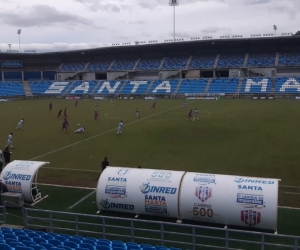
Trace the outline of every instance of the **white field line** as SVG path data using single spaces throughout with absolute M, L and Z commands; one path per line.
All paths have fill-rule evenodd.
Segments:
M 300 210 L 300 208 L 296 207 L 282 206 L 278 206 L 278 208 L 287 209 L 296 210 Z
M 300 193 L 292 192 L 283 192 L 287 194 L 300 195 Z
M 96 135 L 82 140 L 68 145 L 55 150 L 49 152 L 32 158 L 28 160 L 34 160 L 60 151 L 73 146 L 84 142 L 98 137 L 117 130 L 117 128 L 112 128 L 114 129 L 111 129 Z M 182 106 L 183 105 L 181 105 L 162 111 L 156 113 L 136 120 L 124 125 L 124 127 L 127 126 L 131 125 L 138 122 L 146 119 L 157 115 L 160 114 L 164 113 Z
M 300 189 L 300 186 L 289 186 L 283 185 L 279 185 L 279 187 L 293 188 L 297 188 Z
M 100 170 L 94 170 L 80 169 L 64 168 L 47 167 L 42 167 L 42 169 L 48 169 L 63 170 L 75 171 L 90 172 L 94 172 L 99 173 L 102 171 Z
M 67 188 L 82 189 L 91 190 L 95 190 L 96 188 L 85 187 L 73 186 L 67 186 L 63 185 L 51 184 L 42 183 L 38 183 L 38 185 L 45 186 L 59 187 L 63 188 Z
M 92 191 L 92 192 L 85 196 L 81 199 L 72 205 L 73 206 L 68 207 L 68 211 L 69 210 L 73 208 L 79 204 L 90 196 L 96 192 L 96 190 Z

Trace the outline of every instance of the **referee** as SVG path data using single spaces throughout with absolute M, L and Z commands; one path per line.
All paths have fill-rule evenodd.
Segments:
M 101 166 L 102 169 L 101 172 L 100 172 L 97 180 L 99 180 L 99 178 L 101 174 L 104 170 L 109 164 L 108 159 L 107 161 L 107 156 L 106 158 L 105 156 L 104 161 L 102 161 Z

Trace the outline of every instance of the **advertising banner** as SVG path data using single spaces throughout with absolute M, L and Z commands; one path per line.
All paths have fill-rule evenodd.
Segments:
M 15 160 L 6 166 L 1 173 L 0 177 L 2 181 L 7 187 L 9 192 L 18 193 L 22 193 L 25 201 L 33 202 L 32 191 L 31 193 L 32 187 L 32 183 L 37 172 L 39 168 L 46 164 L 50 164 L 48 162 L 30 161 L 25 161 Z
M 178 203 L 179 191 L 181 180 L 185 171 L 156 170 L 150 169 L 120 168 L 121 167 L 107 167 L 101 175 L 98 181 L 97 192 L 96 196 L 98 209 L 103 210 L 118 211 L 139 214 L 157 215 L 161 216 L 178 218 Z
M 105 97 L 94 97 L 94 100 L 105 100 L 107 98 Z
M 270 179 L 247 177 L 198 173 L 186 173 L 182 182 L 180 194 L 180 219 L 194 220 L 213 223 L 228 225 L 255 227 L 262 229 L 268 229 L 277 230 L 277 224 L 278 188 L 278 179 Z
M 294 100 L 295 99 L 296 100 L 300 100 L 300 96 L 295 96 Z

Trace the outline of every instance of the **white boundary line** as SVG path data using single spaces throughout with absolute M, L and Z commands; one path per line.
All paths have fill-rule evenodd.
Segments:
M 49 152 L 32 158 L 28 160 L 33 160 L 49 155 L 62 150 L 73 146 L 81 143 L 95 138 L 117 130 L 117 128 L 112 128 L 114 129 L 111 129 L 96 135 L 82 140 L 68 145 L 55 150 Z M 172 108 L 166 109 L 168 110 L 161 111 L 151 115 L 141 118 L 124 125 L 124 127 L 127 126 L 131 125 L 135 123 L 146 119 L 159 114 L 164 113 L 171 110 L 175 109 L 182 106 L 183 105 L 179 105 Z
M 296 207 L 282 206 L 278 206 L 278 208 L 287 209 L 296 210 L 300 210 L 300 208 Z
M 300 195 L 300 193 L 292 192 L 285 192 L 283 193 L 289 194 Z
M 71 186 L 60 185 L 54 184 L 38 183 L 37 183 L 38 185 L 45 186 L 59 187 L 64 188 L 68 188 L 81 189 L 92 190 L 96 190 L 96 188 L 85 187 Z
M 42 167 L 42 169 L 49 169 L 62 170 L 77 171 L 87 172 L 91 172 L 100 173 L 101 171 L 102 170 L 97 170 L 99 171 L 95 170 L 81 169 L 64 168 L 46 167 Z
M 79 204 L 90 196 L 96 192 L 96 190 L 92 191 L 92 192 L 85 196 L 81 199 L 72 205 L 73 206 L 68 207 L 68 211 L 69 210 L 73 208 Z
M 279 185 L 279 187 L 293 188 L 299 188 L 300 190 L 300 186 L 289 186 L 283 185 Z
M 175 119 L 150 119 L 150 121 L 168 121 L 172 120 L 170 121 L 179 120 L 183 120 L 186 118 L 177 118 Z M 208 116 L 212 114 L 210 113 L 212 112 L 204 110 L 200 110 L 198 111 L 207 112 L 207 114 L 200 116 L 197 117 L 202 118 L 203 118 Z M 109 113 L 106 113 L 105 116 L 107 118 L 117 120 L 123 120 L 121 119 L 123 118 L 119 118 L 108 116 Z M 135 120 L 139 118 L 133 119 L 126 118 L 126 119 L 122 119 L 124 120 Z

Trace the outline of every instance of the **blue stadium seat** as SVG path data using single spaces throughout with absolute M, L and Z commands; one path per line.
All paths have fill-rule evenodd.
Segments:
M 18 240 L 22 242 L 23 241 L 32 241 L 32 239 L 26 235 L 27 236 L 21 235 L 19 237 L 18 235 Z
M 219 58 L 219 60 L 217 66 L 219 68 L 227 68 L 238 67 L 242 67 L 244 63 L 245 54 L 243 53 L 239 53 L 241 54 L 221 54 Z
M 278 94 L 300 94 L 300 77 L 290 77 L 292 78 L 284 77 L 278 77 L 276 80 L 275 93 Z
M 95 89 L 94 94 L 116 94 L 118 93 L 120 89 L 127 80 L 121 80 L 119 81 L 111 80 L 109 81 L 102 81 L 99 86 Z
M 279 55 L 278 66 L 299 66 L 300 64 L 300 52 L 280 52 Z
M 78 247 L 78 244 L 76 242 L 70 241 L 66 241 L 62 243 L 64 244 L 62 245 L 69 247 L 74 248 Z
M 185 68 L 189 58 L 188 56 L 179 56 L 175 57 L 166 57 L 162 67 L 162 69 L 183 69 Z
M 77 95 L 88 94 L 94 89 L 98 82 L 96 81 L 76 81 L 70 89 L 69 88 L 68 94 L 75 94 Z
M 55 239 L 62 242 L 66 241 L 67 239 L 71 237 L 72 236 L 67 237 L 69 236 L 65 237 L 67 236 L 55 236 Z
M 63 243 L 61 241 L 54 239 L 50 239 L 49 238 L 48 243 L 53 245 L 56 246 L 62 246 Z
M 159 67 L 162 60 L 162 58 L 141 58 L 136 68 L 136 70 L 157 70 Z
M 217 55 L 215 54 L 210 54 L 208 55 L 192 56 L 192 57 L 191 61 L 189 65 L 189 69 L 209 68 L 213 68 L 216 58 Z
M 42 250 L 47 249 L 43 246 L 39 245 L 30 245 L 29 247 L 33 248 L 35 250 Z
M 249 53 L 247 64 L 247 66 L 255 66 L 259 67 L 268 66 L 274 66 L 275 64 L 276 55 L 275 52 L 273 53 Z
M 95 250 L 95 246 L 91 244 L 86 243 L 82 243 L 78 246 L 81 248 L 85 248 L 91 250 Z
M 272 82 L 271 78 L 264 77 L 266 78 L 253 78 L 251 79 L 245 78 L 242 83 L 240 91 L 240 94 L 267 94 L 271 93 L 272 83 Z
M 22 243 L 17 241 L 13 241 L 8 243 L 7 244 L 14 248 L 17 246 L 26 246 Z
M 127 245 L 127 250 L 140 250 L 141 249 L 139 245 Z
M 0 249 L 3 250 L 13 250 L 13 248 L 9 246 L 9 245 L 4 243 L 0 243 Z
M 43 243 L 47 243 L 47 240 L 44 239 L 39 237 L 33 237 L 32 240 L 34 242 L 37 244 Z
M 164 246 L 157 246 L 159 245 L 155 246 L 156 250 L 168 250 L 168 248 Z
M 156 248 L 152 246 L 145 246 L 141 249 L 146 250 L 156 250 Z
M 171 247 L 168 249 L 173 250 L 183 250 L 181 248 L 177 248 Z
M 170 94 L 174 93 L 175 90 L 178 84 L 178 80 L 155 80 L 153 83 L 151 88 L 148 94 L 159 95 L 166 94 Z
M 132 70 L 137 60 L 138 59 L 116 59 L 111 69 L 113 71 L 117 71 Z
M 212 93 L 216 94 L 219 93 L 232 94 L 236 93 L 238 87 L 239 79 L 237 78 L 220 78 L 216 79 L 213 79 L 209 87 L 208 92 L 208 93 L 212 94 Z
M 63 248 L 55 247 L 51 247 L 50 250 L 66 250 Z
M 102 240 L 98 240 L 96 243 L 96 245 L 100 245 L 103 246 L 104 245 L 110 247 L 111 245 L 111 243 L 107 241 Z
M 94 62 L 90 62 L 87 68 L 87 71 L 107 71 L 112 61 L 113 60 L 99 60 L 101 61 Z
M 111 250 L 111 248 L 107 246 L 100 245 L 96 245 L 95 249 L 98 250 Z
M 88 239 L 84 239 L 83 238 L 82 243 L 87 243 L 92 245 L 96 245 L 96 241 L 95 241 Z
M 29 247 L 20 246 L 16 246 L 15 249 L 16 250 L 35 250 L 33 248 Z
M 69 87 L 70 83 L 71 82 L 65 81 L 63 82 L 69 82 L 65 85 L 61 85 L 62 91 L 58 91 L 56 86 L 55 90 L 49 90 L 49 89 L 52 85 L 55 82 L 51 81 L 33 81 L 29 82 L 30 89 L 33 95 L 53 94 L 61 94 Z
M 26 233 L 22 231 L 15 231 L 14 234 L 19 237 L 20 236 L 26 236 Z
M 127 81 L 123 89 L 122 90 L 121 94 L 145 94 L 149 86 L 150 82 L 151 81 Z
M 74 63 L 76 62 L 72 62 L 70 63 L 64 63 L 60 69 L 58 70 L 65 72 L 73 72 L 82 71 L 84 68 L 86 64 L 86 62 L 82 62 Z
M 53 247 L 54 247 L 54 245 L 46 243 L 40 243 L 40 245 L 45 247 L 45 248 L 49 250 Z
M 33 244 L 37 244 L 36 243 L 30 240 L 31 241 L 26 240 L 23 240 L 22 243 L 27 246 L 29 246 Z
M 80 244 L 81 242 L 81 240 L 77 238 L 71 237 L 68 239 L 68 241 L 73 242 L 77 243 L 75 244 Z
M 46 234 L 42 234 L 41 236 L 40 234 L 40 237 L 46 240 L 53 239 L 54 239 L 54 237 L 50 235 Z
M 177 94 L 192 94 L 196 93 L 198 94 L 200 93 L 204 93 L 208 82 L 208 79 L 183 79 L 179 88 L 177 92 Z

